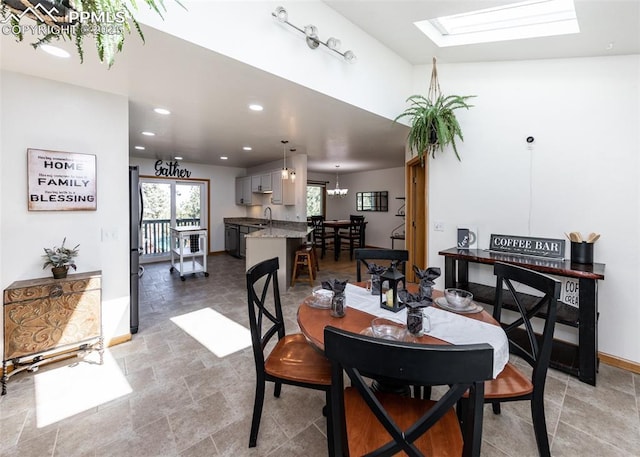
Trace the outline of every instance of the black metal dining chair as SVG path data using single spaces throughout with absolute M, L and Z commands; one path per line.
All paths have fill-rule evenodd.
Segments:
M 332 436 L 334 456 L 390 456 L 402 452 L 412 457 L 443 455 L 474 457 L 480 456 L 482 426 L 484 381 L 492 377 L 493 349 L 489 344 L 465 345 L 427 345 L 385 340 L 352 333 L 333 327 L 326 327 L 324 331 L 325 353 L 331 362 L 332 370 L 331 405 L 332 427 L 327 433 Z M 420 383 L 442 386 L 448 390 L 437 401 L 427 400 L 374 391 L 366 378 L 372 377 L 396 383 Z M 459 422 L 453 406 L 467 390 L 469 394 L 463 422 Z M 344 372 L 352 385 L 344 389 Z
M 501 410 L 500 406 L 501 402 L 520 401 L 530 401 L 532 420 L 539 456 L 550 457 L 550 452 L 544 406 L 544 392 L 547 372 L 549 367 L 554 331 L 557 315 L 557 309 L 561 288 L 561 282 L 552 277 L 526 268 L 503 263 L 495 263 L 494 270 L 497 280 L 493 314 L 494 319 L 500 322 L 508 337 L 510 353 L 517 355 L 532 367 L 532 373 L 529 377 L 510 362 L 496 378 L 485 383 L 485 403 L 491 403 L 495 414 L 499 414 Z M 537 316 L 544 316 L 544 326 L 541 334 L 536 334 L 531 320 Z M 522 285 L 539 292 L 542 296 L 525 295 L 517 291 Z M 516 317 L 506 322 L 502 312 L 504 308 L 516 312 Z M 462 400 L 460 410 L 464 410 L 464 400 Z
M 363 249 L 354 249 L 354 255 L 356 262 L 356 282 L 362 282 L 362 265 L 367 272 L 370 261 L 375 260 L 389 260 L 389 267 L 393 261 L 396 265 L 396 267 L 402 274 L 406 274 L 406 263 L 409 258 L 409 252 L 406 250 L 380 249 L 373 249 L 367 248 Z
M 250 328 L 256 372 L 256 388 L 252 422 L 248 447 L 256 447 L 264 399 L 266 381 L 275 382 L 274 397 L 280 397 L 282 384 L 286 384 L 318 390 L 325 391 L 327 409 L 331 409 L 329 401 L 331 380 L 330 363 L 322 354 L 309 345 L 302 333 L 286 334 L 279 290 L 277 273 L 279 268 L 278 257 L 261 262 L 251 267 L 246 274 Z M 273 337 L 278 338 L 274 346 L 270 343 Z M 327 410 L 327 420 L 330 421 L 331 416 Z M 267 346 L 274 347 L 267 353 Z

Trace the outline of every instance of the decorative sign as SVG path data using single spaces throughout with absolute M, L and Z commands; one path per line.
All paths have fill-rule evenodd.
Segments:
M 28 210 L 33 211 L 95 210 L 96 210 L 96 155 L 28 149 Z
M 155 176 L 162 177 L 187 178 L 191 177 L 191 172 L 186 169 L 180 169 L 178 161 L 169 162 L 165 162 L 164 165 L 162 160 L 157 160 L 154 167 L 155 169 Z
M 560 278 L 562 285 L 560 300 L 568 305 L 575 307 L 579 307 L 579 281 L 572 278 Z
M 494 251 L 505 252 L 517 254 L 531 255 L 552 258 L 564 258 L 565 241 L 561 239 L 557 239 L 539 238 L 491 234 L 489 250 Z

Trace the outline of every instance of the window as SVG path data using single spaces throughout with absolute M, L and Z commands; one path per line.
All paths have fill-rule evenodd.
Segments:
M 307 183 L 306 211 L 307 217 L 319 215 L 325 216 L 325 184 L 317 184 Z

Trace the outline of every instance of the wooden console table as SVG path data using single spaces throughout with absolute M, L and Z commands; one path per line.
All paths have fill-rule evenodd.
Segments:
M 581 381 L 595 386 L 598 366 L 597 343 L 597 322 L 598 318 L 597 281 L 604 279 L 605 264 L 597 263 L 587 265 L 572 263 L 568 260 L 549 259 L 493 252 L 484 250 L 451 248 L 438 253 L 445 257 L 445 288 L 457 287 L 471 291 L 474 295 L 474 300 L 493 305 L 496 287 L 469 282 L 468 269 L 469 263 L 493 265 L 496 261 L 517 265 L 547 274 L 578 279 L 579 307 L 574 307 L 560 301 L 558 303 L 557 323 L 573 327 L 578 329 L 578 345 L 558 340 L 554 341 L 550 366 L 578 377 Z M 527 304 L 527 294 L 521 294 Z
M 81 356 L 91 350 L 98 349 L 102 365 L 104 346 L 101 323 L 101 271 L 95 271 L 86 273 L 72 274 L 63 279 L 44 278 L 14 282 L 4 292 L 4 346 L 2 384 L 2 395 L 6 394 L 6 386 L 10 377 L 24 370 L 36 371 L 40 365 L 74 355 Z

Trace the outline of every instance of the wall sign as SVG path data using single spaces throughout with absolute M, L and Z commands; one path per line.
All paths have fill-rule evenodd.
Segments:
M 187 178 L 191 177 L 191 172 L 186 169 L 180 169 L 179 162 L 177 161 L 169 162 L 165 162 L 164 165 L 162 160 L 157 160 L 154 167 L 155 169 L 155 176 L 162 177 Z
M 96 210 L 96 155 L 51 151 L 35 149 L 28 149 L 28 210 L 33 211 L 95 210 Z
M 561 239 L 556 239 L 540 238 L 505 235 L 491 234 L 489 250 L 494 251 L 505 252 L 519 254 L 532 255 L 553 258 L 564 258 L 565 241 Z

